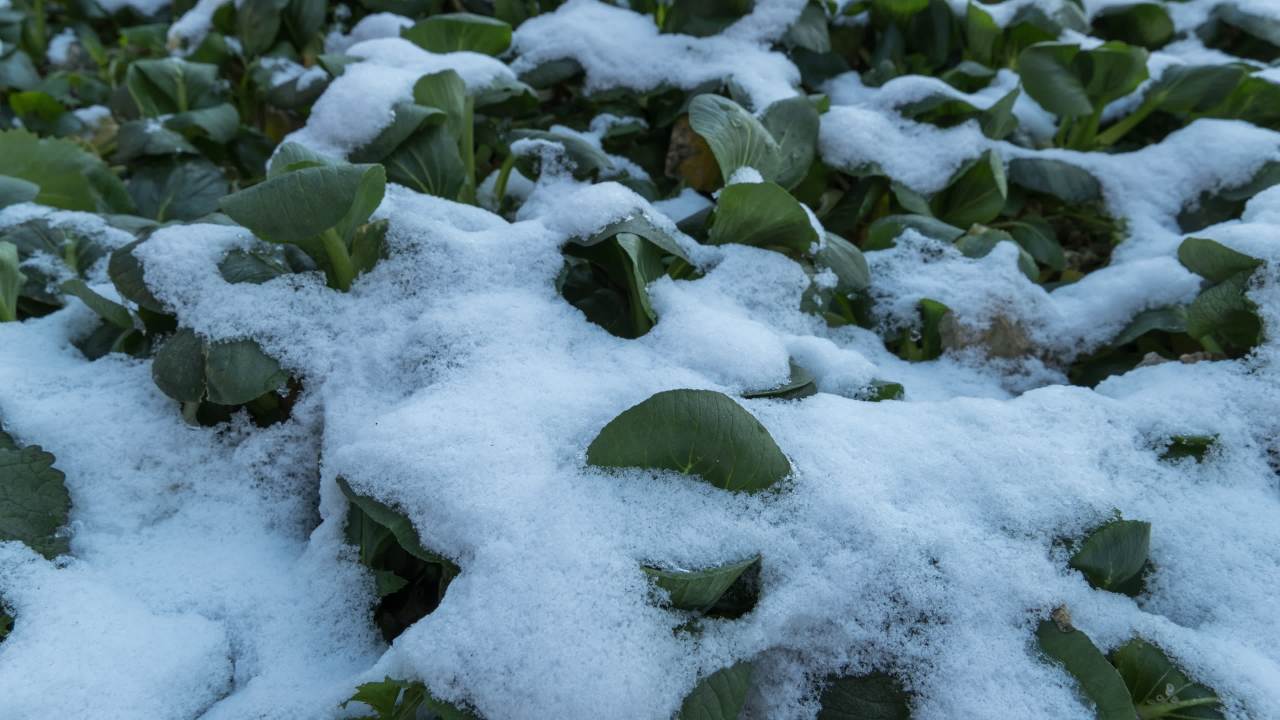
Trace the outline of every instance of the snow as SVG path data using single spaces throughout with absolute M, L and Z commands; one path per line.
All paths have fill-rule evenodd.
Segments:
M 973 123 L 944 130 L 903 119 L 891 109 L 939 85 L 906 77 L 871 90 L 850 77 L 834 79 L 819 150 L 834 167 L 873 167 L 922 192 L 935 190 L 978 153 L 1059 158 L 1092 171 L 1128 233 L 1108 266 L 1051 293 L 1025 279 L 1008 244 L 974 260 L 907 231 L 893 249 L 868 253 L 873 293 L 892 322 L 909 323 L 922 296 L 942 301 L 973 328 L 1003 318 L 1024 328 L 1037 354 L 998 361 L 967 350 L 925 364 L 899 361 L 869 329 L 831 327 L 798 309 L 810 278 L 782 254 L 738 245 L 699 247 L 673 225 L 708 204 L 691 190 L 653 205 L 618 183 L 585 184 L 548 170 L 535 182 L 513 174 L 508 190 L 524 200 L 513 220 L 392 185 L 376 216 L 390 220 L 390 257 L 340 295 L 315 274 L 230 286 L 216 270 L 225 253 L 255 242 L 242 228 L 202 224 L 161 227 L 138 250 L 150 288 L 197 332 L 212 339 L 254 338 L 306 386 L 289 422 L 257 429 L 242 416 L 226 427 L 190 427 L 150 380 L 150 362 L 114 355 L 89 363 L 68 342 L 92 327 L 92 314 L 77 301 L 49 317 L 0 325 L 0 415 L 8 431 L 55 454 L 72 496 L 71 557 L 52 564 L 14 543 L 0 544 L 0 593 L 19 621 L 0 649 L 0 716 L 240 720 L 344 717 L 338 706 L 358 683 L 390 676 L 423 679 L 437 696 L 469 703 L 488 718 L 669 718 L 699 676 L 745 658 L 758 665 L 751 717 L 809 720 L 817 709 L 810 682 L 833 672 L 894 671 L 912 689 L 914 718 L 1091 718 L 1065 673 L 1039 657 L 1030 639 L 1036 623 L 1060 603 L 1105 651 L 1140 633 L 1225 697 L 1232 718 L 1264 718 L 1280 705 L 1280 625 L 1274 622 L 1280 503 L 1269 454 L 1277 450 L 1280 336 L 1243 361 L 1155 364 L 1109 379 L 1093 390 L 1065 385 L 1061 363 L 1108 340 L 1139 310 L 1190 300 L 1200 282 L 1176 262 L 1178 209 L 1205 190 L 1236 185 L 1280 153 L 1280 134 L 1231 121 L 1200 120 L 1147 148 L 1119 155 L 1028 149 L 984 138 Z M 570 56 L 582 63 L 591 89 L 736 82 L 756 109 L 793 94 L 799 73 L 764 43 L 797 3 L 766 3 L 717 39 L 658 35 L 647 18 L 591 0 L 573 0 L 517 29 L 512 69 Z M 585 465 L 585 449 L 605 422 L 656 392 L 684 386 L 735 394 L 775 386 L 787 376 L 789 356 L 813 373 L 821 393 L 800 401 L 742 400 L 785 451 L 795 472 L 775 493 L 741 497 L 670 473 L 604 472 Z M 669 231 L 706 275 L 694 281 L 657 280 L 649 289 L 660 322 L 638 340 L 619 339 L 590 323 L 555 292 L 563 243 L 639 213 Z M 362 58 L 331 83 L 294 141 L 340 156 L 374 137 L 423 73 L 455 68 L 473 91 L 514 73 L 499 60 L 466 52 L 435 56 L 389 34 L 402 21 L 386 17 L 355 26 L 343 51 Z M 336 478 L 406 511 L 426 544 L 462 566 L 442 605 L 386 648 L 369 623 L 374 582 L 342 540 L 346 508 Z M 742 619 L 705 621 L 701 635 L 675 631 L 686 618 L 652 604 L 641 562 L 702 567 L 762 552 L 761 602 Z M 1091 589 L 1067 564 L 1060 542 L 1119 513 L 1153 523 L 1151 588 L 1139 600 Z M 1270 329 L 1280 326 L 1280 187 L 1253 198 L 1242 217 L 1196 233 L 1270 261 L 1251 293 Z M 90 216 L 19 205 L 0 211 L 0 228 L 43 216 L 118 246 L 132 238 Z M 1217 434 L 1218 442 L 1204 463 L 1158 459 L 1170 434 Z M 870 403 L 855 399 L 874 379 L 903 383 L 907 402 Z M 984 107 L 1012 80 L 1003 72 L 992 87 L 965 98 Z M 579 136 L 596 143 L 613 121 L 604 118 Z M 101 265 L 92 272 L 93 287 L 110 293 Z

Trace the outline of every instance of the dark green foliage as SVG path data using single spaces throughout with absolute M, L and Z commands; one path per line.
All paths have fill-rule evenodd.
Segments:
M 339 478 L 338 483 L 349 502 L 346 530 L 347 542 L 358 549 L 360 561 L 374 572 L 379 600 L 374 619 L 388 643 L 415 622 L 436 609 L 443 599 L 448 586 L 461 570 L 452 561 L 424 547 L 411 521 L 403 514 L 371 497 L 356 493 L 344 479 Z
M 20 446 L 0 427 L 0 541 L 19 541 L 49 559 L 69 551 L 68 538 L 58 532 L 67 523 L 71 505 L 63 473 L 54 467 L 55 457 L 37 445 Z

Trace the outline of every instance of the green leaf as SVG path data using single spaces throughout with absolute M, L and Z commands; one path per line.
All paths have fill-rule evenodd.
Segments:
M 652 243 L 664 252 L 687 262 L 691 262 L 674 237 L 656 225 L 643 214 L 636 214 L 608 224 L 587 237 L 572 238 L 574 243 L 584 246 L 590 246 L 607 240 L 621 233 L 629 233 L 637 235 Z
M 90 289 L 86 283 L 79 278 L 72 278 L 60 284 L 62 291 L 80 298 L 87 306 L 103 319 L 120 329 L 129 330 L 134 329 L 133 318 L 126 307 L 108 299 Z
M 1050 195 L 1072 205 L 1083 204 L 1100 200 L 1102 196 L 1101 185 L 1092 174 L 1080 167 L 1057 159 L 1037 157 L 1020 157 L 1010 161 L 1008 169 L 1008 183 L 1036 192 Z
M 923 298 L 918 302 L 918 311 L 920 319 L 920 325 L 917 336 L 913 336 L 912 330 L 904 330 L 898 353 L 900 357 L 911 362 L 929 361 L 938 358 L 944 350 L 941 335 L 941 322 L 951 311 L 947 305 L 931 299 Z
M 771 249 L 802 255 L 807 254 L 812 246 L 820 239 L 803 206 L 778 184 L 766 183 L 739 183 L 724 188 L 718 198 L 707 240 L 712 245 L 735 243 Z
M 357 507 L 374 521 L 388 529 L 402 548 L 415 557 L 426 562 L 452 564 L 448 559 L 428 549 L 422 545 L 418 534 L 411 521 L 406 515 L 371 497 L 356 492 L 344 478 L 338 478 L 338 483 L 348 501 Z
M 274 45 L 282 22 L 282 13 L 290 0 L 245 0 L 236 7 L 236 35 L 240 40 L 246 57 L 253 58 L 266 52 Z
M 358 226 L 353 234 L 351 252 L 352 262 L 358 274 L 370 271 L 379 260 L 386 257 L 387 251 L 386 236 L 390 223 L 386 219 Z
M 967 228 L 972 225 L 989 222 L 998 216 L 1006 201 L 1008 190 L 1003 164 L 999 156 L 993 150 L 989 150 L 961 170 L 948 186 L 931 198 L 930 207 L 934 216 L 956 227 Z
M 1262 265 L 1262 261 L 1231 249 L 1211 239 L 1191 237 L 1183 241 L 1178 250 L 1178 259 L 1188 270 L 1215 283 L 1222 282 L 1240 273 L 1250 273 L 1258 267 Z
M 817 2 L 811 2 L 804 7 L 799 16 L 789 28 L 783 38 L 784 44 L 794 48 L 801 48 L 816 53 L 826 53 L 832 51 L 829 32 L 827 15 L 821 4 Z
M 20 271 L 18 251 L 14 243 L 6 241 L 0 241 L 0 322 L 12 322 L 17 320 L 17 303 L 20 292 L 27 279 L 25 275 Z
M 112 159 L 118 163 L 129 163 L 142 157 L 184 154 L 197 155 L 199 150 L 181 134 L 150 120 L 128 121 L 120 125 L 116 138 L 117 146 Z
M 40 192 L 39 186 L 26 180 L 14 177 L 0 176 L 0 209 L 15 204 L 34 201 Z
M 1007 137 L 1018 127 L 1019 121 L 1013 110 L 1020 92 L 1019 88 L 1015 88 L 985 110 L 978 116 L 980 127 L 984 135 L 995 140 L 1001 140 Z
M 720 670 L 702 679 L 685 699 L 676 720 L 737 720 L 745 703 L 747 693 L 750 689 L 753 670 L 751 663 L 744 661 Z
M 204 158 L 186 160 L 173 159 L 144 163 L 135 167 L 127 187 L 140 215 L 162 222 L 175 220 L 188 221 L 197 219 L 216 211 L 220 200 L 228 191 L 228 183 L 220 168 Z
M 393 109 L 393 121 L 366 145 L 353 151 L 349 156 L 351 161 L 357 163 L 378 162 L 385 158 L 425 124 L 431 122 L 443 122 L 447 113 L 437 108 L 427 107 L 413 103 L 399 103 Z
M 368 214 L 361 218 L 375 197 L 380 202 L 385 179 L 381 165 L 365 165 L 308 167 L 277 175 L 247 189 L 224 197 L 219 204 L 223 212 L 262 239 L 274 242 L 300 244 L 342 224 L 346 228 L 354 228 L 353 220 L 366 221 Z
M 161 301 L 153 295 L 145 283 L 143 268 L 140 261 L 131 253 L 143 240 L 137 240 L 113 251 L 108 262 L 108 274 L 121 296 L 152 312 L 164 314 L 167 310 Z
M 1167 460 L 1173 460 L 1190 457 L 1194 458 L 1196 462 L 1201 462 L 1218 439 L 1216 435 L 1175 435 L 1170 438 L 1170 444 L 1160 458 Z
M 880 380 L 873 380 L 864 393 L 859 396 L 859 399 L 865 400 L 871 402 L 878 402 L 890 400 L 902 400 L 905 396 L 905 389 L 903 385 L 899 383 Z
M 1062 271 L 1066 266 L 1065 254 L 1060 244 L 1052 234 L 1052 227 L 1046 223 L 1042 225 L 1028 222 L 1011 221 L 1002 225 L 1003 229 L 1038 263 L 1056 271 Z
M 1126 687 L 1120 675 L 1084 633 L 1067 625 L 1062 627 L 1052 619 L 1040 622 L 1036 635 L 1040 649 L 1046 656 L 1060 664 L 1075 679 L 1080 690 L 1095 705 L 1098 720 L 1134 720 L 1137 714 Z
M 1208 226 L 1239 217 L 1249 199 L 1266 189 L 1280 183 L 1280 161 L 1266 161 L 1257 171 L 1249 181 L 1244 184 L 1216 191 L 1204 191 L 1194 203 L 1182 209 L 1177 218 L 1179 226 L 1184 232 L 1195 232 Z
M 1252 348 L 1260 341 L 1262 326 L 1254 305 L 1246 295 L 1252 271 L 1238 273 L 1202 292 L 1186 310 L 1186 332 L 1194 338 L 1203 339 L 1209 337 L 1216 338 L 1232 346 L 1245 350 Z
M 1036 282 L 1039 274 L 1033 257 L 1006 231 L 978 226 L 974 226 L 973 230 L 955 242 L 955 245 L 965 257 L 974 258 L 986 257 L 1000 242 L 1008 242 L 1017 245 L 1019 250 L 1018 267 L 1032 282 Z
M 821 707 L 816 720 L 910 720 L 911 716 L 907 694 L 898 679 L 883 673 L 873 673 L 868 675 L 830 679 L 821 695 Z
M 156 352 L 152 365 L 152 377 L 159 389 L 171 398 L 183 402 L 198 402 L 204 399 L 207 385 L 205 372 L 206 354 L 204 341 L 191 330 L 183 328 L 174 333 Z
M 229 102 L 173 115 L 165 120 L 165 127 L 181 133 L 188 137 L 204 137 L 218 144 L 228 143 L 237 135 L 240 123 L 239 113 Z
M 665 33 L 677 33 L 701 37 L 708 37 L 718 33 L 742 17 L 750 13 L 755 4 L 754 0 L 672 0 L 661 24 L 661 31 Z
M 131 211 L 131 203 L 122 183 L 99 158 L 87 152 L 72 141 L 48 138 L 42 139 L 25 130 L 0 131 L 0 175 L 18 178 L 39 186 L 41 191 L 34 200 L 38 203 L 64 209 L 106 213 Z
M 780 385 L 769 389 L 743 393 L 742 398 L 750 399 L 769 398 L 783 400 L 799 399 L 813 395 L 817 392 L 815 380 L 811 374 L 793 360 L 789 360 L 790 375 L 787 381 Z
M 416 82 L 413 89 L 413 100 L 419 105 L 439 109 L 446 114 L 446 123 L 450 136 L 456 139 L 461 137 L 467 120 L 467 89 L 465 83 L 456 71 L 450 69 L 425 75 Z
M 503 53 L 511 44 L 512 28 L 508 23 L 495 18 L 463 12 L 434 15 L 422 20 L 411 27 L 402 29 L 400 33 L 403 38 L 433 53 L 444 53 L 468 51 L 497 56 Z
M 1093 29 L 1098 36 L 1110 40 L 1115 40 L 1152 49 L 1160 48 L 1171 40 L 1175 31 L 1173 22 L 1164 6 L 1155 2 L 1141 2 L 1128 5 L 1114 5 L 1102 8 L 1093 18 Z
M 189 62 L 176 58 L 138 60 L 129 65 L 125 78 L 125 86 L 138 111 L 142 116 L 154 118 L 213 106 L 222 102 L 224 81 L 219 77 L 217 65 Z
M 387 169 L 388 179 L 422 193 L 450 199 L 456 198 L 464 184 L 466 170 L 455 139 L 449 134 L 445 126 L 437 125 L 423 128 L 381 161 Z
M 704 94 L 696 97 L 690 103 L 688 111 L 691 128 L 708 143 L 716 159 L 723 178 L 727 182 L 738 168 L 750 167 L 758 171 L 765 180 L 770 181 L 779 178 L 782 154 L 779 144 L 761 122 L 734 101 L 717 95 Z M 796 109 L 789 109 L 780 112 L 793 113 Z M 793 144 L 804 138 L 797 137 Z
M 240 340 L 210 343 L 207 347 L 205 371 L 209 401 L 221 405 L 240 405 L 280 388 L 288 379 L 288 373 L 282 369 L 277 361 L 266 354 L 257 343 L 250 340 Z
M 1141 521 L 1116 520 L 1109 523 L 1090 534 L 1069 561 L 1071 567 L 1082 572 L 1093 587 L 1114 592 L 1119 592 L 1141 574 L 1149 559 L 1150 523 Z
M 774 178 L 778 184 L 786 188 L 793 188 L 805 178 L 815 158 L 819 128 L 819 115 L 809 98 L 802 95 L 775 102 L 766 108 L 761 118 L 761 123 L 774 139 L 779 148 L 776 165 L 776 178 L 765 177 L 766 181 Z M 816 7 L 809 4 L 808 9 Z
M 815 262 L 818 266 L 830 268 L 836 275 L 838 280 L 836 291 L 841 294 L 850 295 L 870 288 L 871 281 L 870 272 L 865 258 L 860 250 L 854 245 L 840 236 L 827 232 L 825 236 L 825 242 L 815 255 Z
M 1185 311 L 1181 308 L 1159 308 L 1141 312 L 1133 318 L 1127 326 L 1111 342 L 1112 346 L 1122 346 L 1130 343 L 1149 332 L 1156 331 L 1161 331 L 1169 333 L 1184 333 L 1186 329 L 1186 322 Z
M 1153 99 L 1157 108 L 1165 112 L 1178 113 L 1204 112 L 1226 100 L 1246 75 L 1246 68 L 1238 65 L 1175 65 L 1166 69 L 1159 79 L 1153 83 L 1146 96 Z
M 1077 45 L 1055 42 L 1044 42 L 1027 47 L 1019 56 L 1018 67 L 1024 88 L 1033 99 L 1052 114 L 1068 118 L 1086 116 L 1101 111 L 1106 104 L 1133 91 L 1147 76 L 1147 53 L 1144 49 L 1113 42 L 1088 50 L 1083 50 Z
M 949 243 L 954 242 L 966 233 L 963 229 L 955 227 L 933 217 L 912 214 L 914 215 L 892 215 L 879 218 L 869 227 L 864 249 L 868 251 L 881 250 L 894 247 L 896 238 L 908 229 L 913 230 L 926 237 Z
M 1140 638 L 1135 638 L 1111 653 L 1110 660 L 1121 676 L 1137 709 L 1137 716 L 1143 720 L 1158 720 L 1165 717 L 1171 720 L 1224 720 L 1221 703 L 1213 690 L 1192 680 L 1156 646 Z
M 968 3 L 964 25 L 967 51 L 975 60 L 983 65 L 991 67 L 995 66 L 1003 51 L 1002 42 L 1002 28 L 994 21 L 993 17 L 972 0 Z
M 681 610 L 702 612 L 712 607 L 747 569 L 761 560 L 758 555 L 741 561 L 698 571 L 684 571 L 645 567 L 641 568 L 657 585 L 668 593 L 670 605 Z
M 669 470 L 695 475 L 721 489 L 752 492 L 767 488 L 790 473 L 790 464 L 762 424 L 729 397 L 717 392 L 701 390 L 672 390 L 659 393 L 622 413 L 603 428 L 587 449 L 587 463 L 603 467 L 632 467 Z
M 67 523 L 71 504 L 63 473 L 54 467 L 55 457 L 37 445 L 18 448 L 9 436 L 0 429 L 0 436 L 4 441 L 0 446 L 0 541 L 21 541 L 48 559 L 67 552 L 69 548 L 67 538 L 57 536 L 57 530 Z

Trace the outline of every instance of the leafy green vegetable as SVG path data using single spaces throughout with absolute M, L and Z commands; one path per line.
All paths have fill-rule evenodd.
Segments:
M 866 675 L 833 678 L 828 680 L 821 696 L 821 708 L 818 714 L 818 720 L 909 720 L 911 716 L 907 694 L 898 679 L 883 673 L 874 673 Z
M 741 183 L 728 186 L 721 191 L 708 235 L 708 241 L 712 244 L 736 243 L 777 250 L 786 253 L 807 254 L 815 243 L 819 242 L 819 236 L 803 206 L 782 187 L 774 183 Z
M 749 662 L 744 661 L 718 671 L 702 679 L 685 699 L 677 716 L 677 720 L 737 720 L 745 703 L 747 693 L 751 686 L 753 667 Z
M 1033 45 L 1022 51 L 1018 59 L 1018 67 L 1026 92 L 1044 108 L 1064 120 L 1059 126 L 1058 144 L 1075 149 L 1089 149 L 1095 143 L 1102 113 L 1108 103 L 1132 92 L 1147 78 L 1147 50 L 1117 42 L 1109 42 L 1087 51 L 1077 45 L 1057 42 L 1045 42 Z
M 187 329 L 180 329 L 156 351 L 151 373 L 158 387 L 171 398 L 186 403 L 196 403 L 206 400 L 217 405 L 234 406 L 245 404 L 274 393 L 285 385 L 288 375 L 273 358 L 265 354 L 254 341 L 244 340 L 209 343 Z
M 670 604 L 677 609 L 693 611 L 706 611 L 716 604 L 730 587 L 750 568 L 760 562 L 760 555 L 741 561 L 698 571 L 671 570 L 652 567 L 642 567 L 643 571 L 655 581 L 656 585 L 668 593 Z
M 1135 596 L 1141 591 L 1141 576 L 1149 564 L 1150 523 L 1141 521 L 1115 520 L 1090 533 L 1069 561 L 1070 567 L 1082 571 L 1092 587 Z
M 813 376 L 793 360 L 789 361 L 790 373 L 788 380 L 779 386 L 764 390 L 743 393 L 743 397 L 748 399 L 769 398 L 788 400 L 793 399 L 799 399 L 816 394 L 817 390 Z
M 1127 688 L 1121 676 L 1085 634 L 1071 626 L 1069 620 L 1052 619 L 1040 622 L 1036 634 L 1040 650 L 1046 656 L 1062 666 L 1075 680 L 1082 694 L 1095 704 L 1098 720 L 1133 720 L 1137 714 Z
M 1128 689 L 1137 711 L 1137 717 L 1143 720 L 1158 720 L 1165 717 L 1171 720 L 1221 720 L 1225 718 L 1220 706 L 1221 702 L 1212 689 L 1193 681 L 1181 670 L 1156 646 L 1140 638 L 1134 638 L 1111 653 L 1109 657 Z
M 423 19 L 413 26 L 401 30 L 401 36 L 419 46 L 433 53 L 468 51 L 498 56 L 510 46 L 512 35 L 512 27 L 500 19 L 462 12 L 436 15 Z
M 769 487 L 790 473 L 790 464 L 764 426 L 733 400 L 723 394 L 702 390 L 672 390 L 659 393 L 622 413 L 603 428 L 587 449 L 587 463 L 604 467 L 632 467 L 669 470 L 698 476 L 715 486 L 726 490 L 755 492 Z
M 67 523 L 71 504 L 63 473 L 54 467 L 55 457 L 36 445 L 21 447 L 0 428 L 0 540 L 22 542 L 49 559 L 69 551 L 68 539 L 57 532 Z
M 1197 462 L 1201 462 L 1216 442 L 1218 436 L 1210 435 L 1175 435 L 1170 438 L 1170 444 L 1161 457 L 1170 460 L 1191 457 Z
M 1162 4 L 1155 2 L 1139 2 L 1131 4 L 1106 6 L 1093 17 L 1093 28 L 1098 35 L 1109 40 L 1116 40 L 1154 50 L 1168 43 L 1174 35 L 1175 27 L 1169 13 Z
M 381 201 L 385 190 L 386 173 L 380 165 L 312 164 L 291 170 L 286 166 L 262 183 L 222 198 L 219 205 L 223 212 L 265 241 L 297 245 L 323 269 L 331 287 L 343 291 L 349 290 L 356 272 L 351 260 L 351 244 L 358 228 L 366 223 Z
M 341 705 L 345 708 L 352 703 L 361 703 L 372 709 L 376 714 L 363 716 L 357 720 L 411 720 L 421 717 L 424 711 L 437 720 L 477 720 L 477 716 L 452 704 L 433 698 L 422 682 L 412 682 L 385 677 L 383 681 L 366 683 L 358 686 L 355 694 Z
M 448 586 L 461 570 L 451 560 L 424 547 L 415 528 L 408 517 L 376 499 L 355 492 L 345 479 L 339 478 L 338 483 L 349 503 L 346 531 L 347 542 L 358 548 L 361 562 L 374 572 L 380 598 L 375 614 L 375 619 L 386 640 L 391 641 L 412 624 L 437 608 L 443 599 Z
M 953 180 L 930 200 L 930 208 L 934 216 L 956 227 L 967 228 L 971 225 L 989 222 L 996 217 L 1004 206 L 1008 193 L 1007 181 L 1002 161 L 994 151 L 988 150 L 957 173 Z
M 40 188 L 39 194 L 34 198 L 35 202 L 63 209 L 93 212 L 130 212 L 132 204 L 121 182 L 100 159 L 68 140 L 41 138 L 25 130 L 0 131 L 0 175 L 24 180 Z

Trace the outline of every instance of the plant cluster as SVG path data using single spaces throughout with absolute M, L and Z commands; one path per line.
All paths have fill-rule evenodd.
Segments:
M 892 249 L 907 232 L 971 259 L 1010 247 L 1026 280 L 1052 291 L 1105 266 L 1130 229 L 1110 212 L 1103 184 L 1079 157 L 1138 150 L 1201 118 L 1232 119 L 1280 131 L 1280 87 L 1257 68 L 1280 57 L 1280 22 L 1222 3 L 1194 35 L 1239 62 L 1172 66 L 1151 80 L 1148 55 L 1179 38 L 1165 1 L 1112 5 L 1088 20 L 1080 3 L 1065 1 L 1055 14 L 1028 3 L 1003 25 L 978 1 L 957 14 L 946 0 L 863 0 L 810 3 L 774 45 L 800 70 L 800 94 L 759 108 L 732 82 L 639 91 L 592 88 L 579 61 L 566 57 L 483 87 L 469 86 L 454 69 L 424 74 L 375 137 L 343 158 L 324 155 L 285 137 L 303 126 L 327 86 L 362 59 L 325 50 L 325 34 L 383 10 L 410 18 L 400 37 L 426 51 L 510 57 L 514 27 L 559 5 L 551 1 L 364 0 L 350 7 L 313 0 L 248 0 L 220 5 L 206 34 L 194 41 L 171 30 L 183 3 L 152 16 L 76 1 L 16 0 L 0 10 L 0 208 L 28 203 L 94 214 L 129 242 L 109 242 L 74 224 L 38 217 L 0 228 L 0 322 L 20 322 L 54 313 L 76 298 L 100 318 L 75 344 L 89 361 L 117 352 L 149 362 L 155 384 L 190 423 L 215 426 L 243 411 L 260 427 L 286 421 L 307 383 L 251 339 L 205 338 L 149 288 L 137 250 L 159 227 L 196 222 L 241 226 L 255 240 L 223 258 L 218 270 L 230 283 L 261 283 L 296 274 L 319 274 L 333 292 L 348 293 L 389 254 L 388 219 L 376 217 L 388 183 L 516 219 L 525 198 L 518 185 L 561 178 L 622 184 L 650 202 L 696 194 L 700 207 L 671 225 L 639 213 L 566 240 L 556 291 L 588 320 L 622 339 L 641 338 L 661 322 L 648 288 L 661 278 L 685 282 L 703 275 L 679 233 L 702 245 L 741 244 L 777 253 L 797 263 L 810 279 L 802 308 L 832 326 L 856 325 L 879 332 L 887 349 L 914 363 L 937 359 L 948 350 L 949 307 L 926 297 L 910 327 L 888 324 L 872 293 L 874 254 Z M 1073 382 L 1090 386 L 1157 356 L 1244 357 L 1263 340 L 1264 324 L 1248 293 L 1263 262 L 1196 233 L 1241 215 L 1246 201 L 1280 181 L 1280 162 L 1271 162 L 1243 184 L 1206 192 L 1181 211 L 1178 259 L 1203 285 L 1190 304 L 1146 310 L 1103 347 L 1061 362 Z M 588 466 L 676 471 L 730 493 L 785 492 L 792 465 L 766 429 L 738 400 L 718 392 L 677 389 L 656 394 L 608 422 L 584 451 Z M 949 88 L 894 108 L 901 118 L 945 128 L 974 122 L 989 143 L 933 192 L 923 193 L 877 167 L 831 164 L 818 151 L 827 80 L 852 70 L 871 88 L 908 76 L 932 76 Z M 1034 632 L 1041 651 L 1066 669 L 1106 720 L 1223 717 L 1216 693 L 1191 679 L 1160 647 L 1138 637 L 1104 655 L 1061 609 Z M 466 567 L 424 545 L 407 514 L 338 480 L 349 502 L 345 536 L 376 581 L 375 624 L 388 642 L 448 600 L 448 587 Z M 0 433 L 0 540 L 20 540 L 48 558 L 67 552 L 69 497 L 52 455 Z M 754 611 L 769 549 L 692 571 L 652 557 L 640 569 L 651 579 L 652 601 L 687 620 L 679 631 L 696 635 L 707 620 L 732 621 Z M 1095 589 L 1137 597 L 1150 570 L 1149 523 L 1117 519 L 1082 538 L 1069 563 Z M 910 695 L 895 675 L 879 673 L 813 678 L 823 717 L 910 717 Z M 745 0 L 638 0 L 627 7 L 650 14 L 660 32 L 711 37 L 751 11 Z M 472 710 L 437 699 L 421 682 L 389 678 L 360 686 L 352 698 L 381 718 L 475 718 Z M 738 718 L 752 686 L 752 662 L 744 661 L 705 676 L 683 703 L 682 720 Z M 811 372 L 793 361 L 788 382 L 742 395 L 792 401 L 818 392 Z M 1021 127 L 1014 108 L 1023 93 L 1053 117 L 1055 132 L 1043 139 Z M 1212 436 L 1171 437 L 1163 457 L 1202 459 L 1215 442 Z M 865 400 L 901 400 L 911 389 L 886 378 L 862 389 Z M 974 99 L 1011 69 L 1017 85 L 986 106 Z M 91 284 L 101 268 L 118 298 Z M 1061 40 L 1092 33 L 1102 44 Z M 0 640 L 14 620 L 2 615 Z

